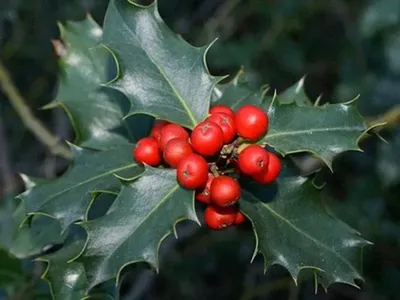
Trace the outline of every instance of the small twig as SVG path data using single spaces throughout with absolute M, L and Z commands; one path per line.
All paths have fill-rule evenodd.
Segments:
M 391 109 L 382 115 L 376 118 L 372 119 L 369 120 L 369 124 L 372 126 L 379 124 L 386 123 L 384 126 L 379 126 L 373 129 L 374 134 L 375 133 L 388 128 L 393 128 L 399 125 L 400 123 L 400 106 L 396 106 Z
M 220 172 L 222 175 L 228 174 L 231 173 L 235 173 L 236 171 L 236 169 L 234 168 L 228 168 L 230 169 L 226 169 Z
M 35 117 L 28 106 L 26 104 L 22 96 L 17 89 L 12 81 L 10 76 L 4 65 L 0 61 L 0 85 L 12 105 L 24 124 L 35 136 L 38 140 L 48 147 L 50 151 L 54 154 L 69 160 L 73 158 L 70 150 L 60 142 L 59 138 L 55 136 L 43 125 L 41 121 L 36 118 Z
M 214 176 L 214 177 L 218 177 L 220 175 L 219 172 L 218 168 L 215 163 L 211 163 L 213 164 L 210 164 L 210 170 Z

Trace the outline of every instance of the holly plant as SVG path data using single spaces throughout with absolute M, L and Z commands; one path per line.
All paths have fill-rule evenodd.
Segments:
M 157 271 L 159 267 L 159 249 L 164 239 L 172 233 L 179 239 L 176 224 L 187 219 L 213 230 L 221 230 L 246 223 L 252 226 L 254 238 L 254 256 L 263 256 L 265 272 L 272 264 L 284 265 L 296 282 L 301 269 L 311 269 L 317 287 L 327 288 L 330 284 L 338 282 L 355 285 L 355 279 L 362 279 L 361 266 L 363 247 L 372 243 L 328 212 L 319 189 L 313 185 L 312 177 L 302 177 L 290 167 L 291 154 L 305 152 L 319 158 L 332 170 L 332 161 L 336 155 L 349 150 L 361 151 L 357 141 L 371 129 L 357 111 L 356 101 L 319 105 L 319 101 L 312 101 L 304 94 L 303 79 L 283 93 L 269 96 L 268 89 L 253 90 L 246 81 L 243 69 L 232 80 L 211 75 L 207 68 L 206 55 L 212 44 L 195 48 L 170 30 L 159 15 L 156 1 L 148 6 L 142 6 L 130 0 L 111 0 L 102 29 L 90 16 L 80 22 L 69 22 L 60 26 L 61 39 L 53 42 L 62 69 L 57 96 L 46 108 L 61 106 L 69 116 L 75 130 L 75 140 L 68 143 L 74 157 L 67 171 L 56 180 L 39 180 L 23 176 L 28 189 L 19 196 L 25 208 L 24 217 L 19 219 L 16 240 L 29 233 L 31 227 L 22 226 L 46 215 L 56 221 L 55 238 L 62 246 L 50 254 L 44 254 L 35 259 L 47 261 L 47 269 L 42 276 L 49 282 L 54 299 L 79 299 L 88 296 L 96 286 L 112 279 L 118 285 L 123 267 L 139 262 L 145 262 Z M 116 195 L 116 200 L 106 212 L 91 217 L 91 208 L 105 195 Z M 196 206 L 204 212 L 204 225 L 198 218 Z M 84 229 L 85 235 L 74 235 L 73 228 Z M 9 252 L 19 258 L 24 255 L 13 252 L 17 245 L 11 245 Z

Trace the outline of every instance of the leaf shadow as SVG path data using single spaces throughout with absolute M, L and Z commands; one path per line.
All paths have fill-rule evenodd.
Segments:
M 88 210 L 87 215 L 87 219 L 88 221 L 97 219 L 105 215 L 109 212 L 110 208 L 115 201 L 117 195 L 108 193 L 99 193 L 94 199 Z
M 280 157 L 282 168 L 277 180 L 269 184 L 260 184 L 256 182 L 251 178 L 247 176 L 240 177 L 240 183 L 243 189 L 251 193 L 255 198 L 253 199 L 245 199 L 251 201 L 260 201 L 264 203 L 270 203 L 275 200 L 278 194 L 279 190 L 279 185 L 280 180 L 290 177 L 296 177 L 300 175 L 300 171 L 291 159 L 287 157 L 282 157 L 271 148 L 270 147 L 266 147 L 267 150 L 274 153 Z
M 109 129 L 110 133 L 114 133 L 127 138 L 128 141 L 133 143 L 144 137 L 148 136 L 152 127 L 155 118 L 153 116 L 144 114 L 136 114 L 129 117 L 125 119 L 122 119 L 119 126 Z M 106 87 L 102 87 L 100 92 L 107 94 L 109 99 L 120 107 L 125 117 L 127 115 L 130 109 L 130 103 L 127 97 L 119 91 L 111 89 Z
M 252 194 L 256 197 L 248 200 L 251 201 L 256 201 L 255 199 L 262 201 L 264 203 L 269 203 L 273 201 L 277 196 L 278 192 L 278 185 L 277 181 L 272 182 L 274 183 L 268 184 L 260 184 L 256 182 L 250 178 L 246 177 L 243 177 L 240 181 L 242 188 L 252 193 Z

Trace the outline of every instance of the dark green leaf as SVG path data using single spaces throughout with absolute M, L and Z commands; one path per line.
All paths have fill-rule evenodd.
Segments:
M 246 104 L 250 104 L 259 105 L 264 101 L 265 103 L 266 99 L 265 94 L 268 90 L 266 87 L 258 91 L 255 91 L 250 88 L 248 84 L 245 80 L 243 71 L 241 70 L 235 77 L 231 82 L 215 87 L 213 95 L 214 101 L 212 105 L 222 104 L 230 107 L 234 110 L 238 109 L 242 106 Z
M 279 94 L 278 99 L 279 103 L 282 104 L 290 104 L 295 103 L 299 106 L 310 106 L 313 104 L 312 103 L 305 93 L 304 86 L 305 77 L 298 81 L 298 82 L 281 93 Z
M 45 216 L 37 215 L 32 218 L 31 222 L 23 224 L 18 230 L 11 247 L 9 251 L 15 256 L 20 259 L 32 257 L 38 255 L 48 247 L 55 244 L 61 244 L 65 238 L 65 233 L 62 234 L 60 225 L 58 221 L 52 218 Z
M 85 245 L 86 234 L 82 228 L 76 225 L 70 226 L 70 234 L 65 242 L 65 246 L 60 250 L 54 253 L 41 257 L 40 260 L 47 262 L 47 268 L 42 277 L 44 279 L 48 282 L 51 292 L 55 299 L 59 300 L 94 299 L 114 299 L 111 295 L 114 291 L 108 292 L 103 290 L 95 289 L 89 293 L 88 292 L 89 288 L 84 267 L 80 262 L 73 261 L 82 251 Z
M 104 24 L 104 43 L 114 55 L 118 68 L 118 76 L 107 85 L 125 94 L 131 102 L 132 106 L 129 114 L 146 113 L 158 118 L 167 120 L 191 128 L 207 117 L 212 89 L 219 79 L 210 75 L 205 64 L 205 56 L 209 46 L 198 48 L 191 46 L 168 28 L 159 15 L 156 1 L 149 6 L 144 7 L 126 0 L 112 0 L 109 5 Z
M 79 260 L 83 262 L 87 273 L 90 287 L 117 276 L 122 267 L 130 263 L 145 261 L 158 269 L 158 250 L 163 239 L 173 231 L 176 237 L 175 224 L 179 221 L 186 219 L 198 222 L 194 207 L 193 191 L 186 190 L 180 187 L 176 180 L 176 170 L 147 168 L 144 174 L 137 180 L 124 186 L 108 214 L 101 218 L 87 222 L 82 225 L 88 233 L 88 239 L 86 248 Z
M 118 191 L 120 187 L 120 181 L 113 175 L 117 174 L 129 178 L 137 177 L 143 170 L 132 158 L 132 146 L 124 146 L 101 152 L 83 149 L 72 145 L 74 156 L 73 163 L 64 175 L 58 179 L 42 184 L 37 185 L 23 193 L 20 197 L 25 201 L 28 214 L 33 214 L 37 213 L 51 216 L 59 221 L 63 230 L 67 228 L 70 224 L 76 221 L 85 219 L 87 210 L 96 192 L 105 190 L 108 191 Z
M 87 215 L 87 220 L 93 220 L 103 216 L 108 212 L 115 199 L 117 196 L 117 194 L 103 193 L 99 193 L 96 197 L 91 205 Z
M 6 245 L 6 249 L 14 256 L 20 259 L 27 258 L 40 254 L 45 247 L 50 244 L 59 243 L 63 241 L 60 225 L 56 220 L 48 217 L 39 215 L 34 217 L 28 222 L 24 222 L 26 215 L 25 203 L 19 199 L 6 199 L 5 203 L 9 203 L 14 210 L 5 211 L 0 220 L 5 221 L 4 231 L 7 232 L 7 236 L 2 235 L 2 240 Z M 30 178 L 22 173 L 21 177 L 24 182 L 27 189 L 33 188 L 36 184 L 40 183 L 43 184 L 49 182 L 49 180 L 33 178 Z
M 78 256 L 84 247 L 85 241 L 83 240 L 76 240 L 59 251 L 53 254 L 44 257 L 41 259 L 49 264 L 43 277 L 49 282 L 51 291 L 55 299 L 60 300 L 66 300 L 70 299 L 73 300 L 82 299 L 86 294 L 88 288 L 87 284 L 85 271 L 82 264 L 77 262 L 67 262 L 77 256 Z
M 302 268 L 312 268 L 319 282 L 325 287 L 334 282 L 342 282 L 354 285 L 354 279 L 362 279 L 360 272 L 362 248 L 369 243 L 343 223 L 326 213 L 320 195 L 320 191 L 314 188 L 310 181 L 301 177 L 291 177 L 280 181 L 275 185 L 262 186 L 255 184 L 246 187 L 242 194 L 241 208 L 252 222 L 256 239 L 255 255 L 259 251 L 265 259 L 265 269 L 273 264 L 280 264 L 287 268 L 295 280 Z
M 69 22 L 64 26 L 60 25 L 61 37 L 65 45 L 65 50 L 57 42 L 55 45 L 61 55 L 63 70 L 60 80 L 59 90 L 55 102 L 51 103 L 48 107 L 60 105 L 65 109 L 69 116 L 75 129 L 76 137 L 75 143 L 81 146 L 96 149 L 106 149 L 121 145 L 125 145 L 136 139 L 132 132 L 133 128 L 128 128 L 127 121 L 122 119 L 129 109 L 129 101 L 120 93 L 111 89 L 101 87 L 100 84 L 107 82 L 107 60 L 109 53 L 100 44 L 102 37 L 102 29 L 89 16 L 86 20 L 79 22 Z
M 279 152 L 283 155 L 299 152 L 310 152 L 318 156 L 331 168 L 332 160 L 335 155 L 344 151 L 351 150 L 360 150 L 358 146 L 358 140 L 367 129 L 365 122 L 357 110 L 355 101 L 339 104 L 327 104 L 315 107 L 311 106 L 299 106 L 293 103 L 288 105 L 281 105 L 275 100 L 267 110 L 270 120 L 269 130 L 267 135 L 263 138 L 261 142 L 269 145 Z
M 11 255 L 16 258 L 21 259 L 32 257 L 40 254 L 46 246 L 62 242 L 64 238 L 61 234 L 61 229 L 58 221 L 48 217 L 39 215 L 38 216 L 34 216 L 30 222 L 23 222 L 26 217 L 26 212 L 24 202 L 22 201 L 17 205 L 15 205 L 17 199 L 4 199 L 6 203 L 12 204 L 15 210 L 3 211 L 4 215 L 0 215 L 0 221 L 7 222 L 1 225 L 5 232 L 0 232 L 2 239 L 2 247 L 8 250 Z

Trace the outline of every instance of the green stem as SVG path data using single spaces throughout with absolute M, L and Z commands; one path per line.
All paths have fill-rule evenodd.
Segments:
M 222 175 L 228 174 L 231 173 L 235 173 L 235 168 L 231 168 L 224 170 L 220 172 Z
M 50 151 L 54 154 L 69 160 L 72 159 L 72 154 L 70 150 L 60 142 L 59 138 L 55 136 L 43 125 L 41 121 L 36 118 L 35 117 L 12 81 L 10 76 L 7 70 L 4 65 L 0 61 L 0 86 L 9 100 L 11 104 L 21 119 L 24 124 L 34 135 L 38 140 L 48 147 Z
M 210 170 L 214 176 L 214 177 L 218 177 L 220 175 L 219 172 L 218 168 L 215 163 L 212 163 L 210 166 Z

